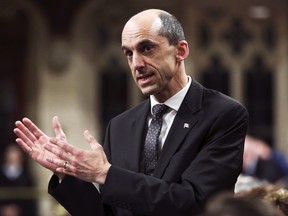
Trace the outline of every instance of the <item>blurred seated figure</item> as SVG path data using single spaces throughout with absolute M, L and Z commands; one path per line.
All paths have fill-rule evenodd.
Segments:
M 288 216 L 288 190 L 283 188 L 278 188 L 277 186 L 271 184 L 269 185 L 265 185 L 254 188 L 249 191 L 243 191 L 234 195 L 237 197 L 240 197 L 248 199 L 257 199 L 274 206 L 277 211 L 279 216 Z
M 256 138 L 249 135 L 247 135 L 245 141 L 244 153 L 243 158 L 243 174 L 247 176 L 252 176 L 258 179 L 263 180 L 267 180 L 268 182 L 277 184 L 279 182 L 285 179 L 286 176 L 288 176 L 288 163 L 286 155 L 276 149 L 271 148 L 267 143 L 262 140 Z
M 263 200 L 275 206 L 278 211 L 280 216 L 288 216 L 288 192 L 287 190 L 282 188 L 283 189 L 279 189 L 272 191 L 269 192 L 264 196 Z
M 8 205 L 4 205 L 0 207 L 0 215 L 3 216 L 19 216 L 20 214 L 20 209 L 18 205 L 12 204 L 6 204 Z
M 29 187 L 33 187 L 33 182 L 25 167 L 25 163 L 24 156 L 22 151 L 17 144 L 11 143 L 6 148 L 3 155 L 1 155 L 0 180 L 0 190 L 2 194 L 0 198 L 0 216 L 37 216 L 35 202 L 31 196 L 32 192 L 29 191 Z M 16 190 L 16 194 L 11 192 L 13 190 L 18 188 L 21 192 Z M 7 195 L 3 195 L 4 192 Z M 25 189 L 23 193 L 23 188 Z
M 279 215 L 275 207 L 268 202 L 265 202 L 260 199 L 254 198 L 250 198 L 243 196 L 237 197 L 230 193 L 223 193 L 219 194 L 210 200 L 207 204 L 205 213 L 201 216 L 279 216 Z
M 264 179 L 259 179 L 253 176 L 243 175 L 245 174 L 240 174 L 235 185 L 234 191 L 236 195 L 237 194 L 246 193 L 247 191 L 249 192 L 254 189 L 258 189 L 260 187 L 265 187 L 270 185 L 271 183 Z

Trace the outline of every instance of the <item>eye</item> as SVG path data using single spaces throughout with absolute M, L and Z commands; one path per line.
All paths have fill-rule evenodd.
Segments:
M 128 50 L 127 49 L 124 53 L 125 55 L 128 59 L 132 58 L 133 54 L 133 52 Z
M 153 48 L 153 46 L 151 45 L 146 45 L 144 46 L 143 47 L 143 52 L 150 52 Z

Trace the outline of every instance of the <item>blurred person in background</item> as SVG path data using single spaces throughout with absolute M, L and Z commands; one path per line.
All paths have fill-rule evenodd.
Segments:
M 224 192 L 218 194 L 207 202 L 205 213 L 200 216 L 283 216 L 277 210 L 274 205 L 261 199 L 242 196 L 236 197 L 230 193 Z
M 277 211 L 278 209 L 279 216 L 288 216 L 288 190 L 281 188 L 283 189 L 279 189 L 272 191 L 268 192 L 266 196 L 263 199 L 264 201 L 269 203 L 276 207 Z
M 23 152 L 17 144 L 13 143 L 8 144 L 1 158 L 2 158 L 0 172 L 0 190 L 2 194 L 0 201 L 0 216 L 36 216 L 36 205 L 34 200 L 32 199 L 31 194 L 33 194 L 29 189 L 29 187 L 33 187 L 33 183 L 32 178 L 28 172 L 25 165 L 25 160 Z
M 244 151 L 243 162 L 243 174 L 245 175 L 254 177 L 260 180 L 266 180 L 267 182 L 279 185 L 279 187 L 287 187 L 288 165 L 287 155 L 279 150 L 270 146 L 270 145 L 261 139 L 254 137 L 248 134 L 245 139 Z

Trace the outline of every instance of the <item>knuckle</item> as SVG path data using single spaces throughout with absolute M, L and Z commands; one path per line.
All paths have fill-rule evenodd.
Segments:
M 76 158 L 82 159 L 84 154 L 83 151 L 76 151 L 74 155 L 75 155 Z
M 72 158 L 70 162 L 72 166 L 77 167 L 78 166 L 78 162 L 74 157 L 73 160 Z
M 103 146 L 99 145 L 98 144 L 95 148 L 95 150 L 100 151 L 104 150 L 103 149 Z

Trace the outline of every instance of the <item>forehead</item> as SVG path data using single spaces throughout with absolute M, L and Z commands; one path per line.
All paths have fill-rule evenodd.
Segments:
M 160 36 L 158 35 L 159 29 L 162 26 L 160 18 L 146 17 L 140 18 L 142 19 L 136 18 L 131 20 L 127 22 L 122 32 L 122 46 L 127 46 L 130 44 L 137 44 L 138 41 L 147 40 L 157 40 Z

